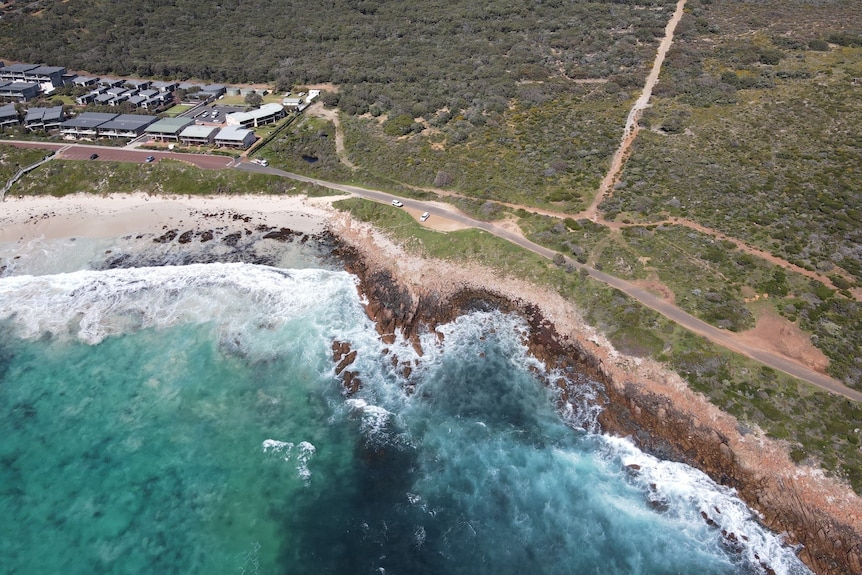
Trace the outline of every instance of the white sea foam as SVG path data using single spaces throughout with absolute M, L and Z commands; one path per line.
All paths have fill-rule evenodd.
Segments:
M 164 328 L 189 323 L 216 322 L 222 326 L 222 340 L 234 342 L 241 352 L 267 352 L 268 338 L 242 337 L 247 332 L 272 331 L 292 320 L 303 318 L 332 333 L 351 332 L 368 324 L 356 297 L 354 279 L 348 273 L 313 269 L 287 271 L 247 264 L 199 264 L 187 266 L 86 271 L 46 276 L 19 276 L 0 279 L 0 319 L 11 319 L 18 335 L 25 338 L 35 338 L 47 334 L 56 337 L 74 337 L 91 344 L 98 343 L 107 337 L 145 328 Z
M 378 441 L 385 441 L 387 438 L 387 428 L 393 415 L 391 412 L 380 406 L 369 404 L 366 400 L 359 398 L 350 398 L 345 403 L 353 410 L 359 413 L 361 418 L 360 430 L 366 438 Z
M 736 494 L 735 490 L 717 484 L 701 471 L 681 463 L 660 460 L 639 450 L 627 439 L 607 437 L 603 440 L 623 466 L 637 465 L 639 469 L 631 475 L 631 481 L 642 490 L 649 501 L 663 509 L 666 515 L 677 521 L 692 522 L 701 525 L 708 521 L 705 517 L 714 522 L 714 536 L 722 545 L 736 547 L 752 566 L 764 561 L 778 575 L 793 575 L 810 574 L 809 570 L 796 558 L 794 552 L 784 544 L 780 536 L 769 531 L 760 524 L 757 517 Z
M 301 441 L 299 444 L 271 439 L 266 439 L 262 444 L 262 449 L 263 453 L 276 456 L 289 463 L 295 462 L 297 475 L 301 479 L 307 483 L 311 477 L 311 473 L 308 467 L 309 462 L 316 452 L 316 447 L 308 441 Z

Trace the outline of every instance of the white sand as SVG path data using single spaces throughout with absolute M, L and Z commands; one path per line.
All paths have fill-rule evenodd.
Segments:
M 263 223 L 276 227 L 284 227 L 304 233 L 317 233 L 323 230 L 333 210 L 328 205 L 334 198 L 309 199 L 302 196 L 232 195 L 203 197 L 195 196 L 157 197 L 142 193 L 134 194 L 113 194 L 102 196 L 78 194 L 58 198 L 41 196 L 34 197 L 8 198 L 0 204 L 0 242 L 24 242 L 35 238 L 52 239 L 75 237 L 108 238 L 133 233 L 159 233 L 168 229 L 197 229 L 234 221 L 235 214 L 252 218 L 249 223 L 255 225 Z

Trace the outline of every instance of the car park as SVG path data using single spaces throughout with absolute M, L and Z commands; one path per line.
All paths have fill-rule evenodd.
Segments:
M 421 222 L 425 222 L 430 216 L 430 214 L 429 212 L 425 212 L 421 215 L 420 220 Z
M 401 208 L 405 205 L 400 201 L 396 199 L 393 199 L 391 203 L 392 203 L 393 206 Z

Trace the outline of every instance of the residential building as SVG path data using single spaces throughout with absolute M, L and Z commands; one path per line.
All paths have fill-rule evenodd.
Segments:
M 214 143 L 219 146 L 239 148 L 245 149 L 251 146 L 255 142 L 256 137 L 253 131 L 236 126 L 229 126 L 221 129 L 215 137 Z
M 0 128 L 10 126 L 14 126 L 20 123 L 19 115 L 17 109 L 14 104 L 8 104 L 6 105 L 0 106 Z
M 38 130 L 49 130 L 59 128 L 65 117 L 64 111 L 62 106 L 57 106 L 46 108 L 32 108 L 28 109 L 24 122 L 24 127 L 31 131 Z
M 100 137 L 121 138 L 134 138 L 143 134 L 146 128 L 158 120 L 156 116 L 144 115 L 124 114 L 116 117 L 98 126 L 97 130 Z
M 214 126 L 196 125 L 190 125 L 181 131 L 178 138 L 183 143 L 191 145 L 209 145 L 213 143 L 216 134 L 220 129 Z
M 81 138 L 88 137 L 93 138 L 98 136 L 98 127 L 118 117 L 118 114 L 91 112 L 84 112 L 75 117 L 67 120 L 60 125 L 60 130 L 63 135 L 68 137 Z
M 0 97 L 13 99 L 24 102 L 36 97 L 39 93 L 39 84 L 35 83 L 19 81 L 4 81 L 0 83 Z
M 226 125 L 247 128 L 256 127 L 276 122 L 285 116 L 285 112 L 283 106 L 277 103 L 265 104 L 258 109 L 247 112 L 237 112 L 226 115 Z
M 180 132 L 188 126 L 194 123 L 194 119 L 181 117 L 176 117 L 172 118 L 164 118 L 146 127 L 144 132 L 155 140 L 166 141 L 178 141 Z

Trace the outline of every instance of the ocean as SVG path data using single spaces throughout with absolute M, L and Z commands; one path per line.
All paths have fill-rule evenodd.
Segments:
M 324 241 L 274 241 L 252 232 L 231 236 L 225 232 L 208 242 L 154 242 L 150 235 L 108 240 L 39 240 L 0 248 L 0 573 L 415 574 L 710 574 L 810 573 L 734 494 L 695 469 L 642 453 L 629 440 L 603 435 L 596 425 L 598 384 L 585 379 L 570 382 L 577 398 L 562 410 L 545 380 L 552 375 L 524 347 L 526 324 L 516 316 L 492 311 L 472 312 L 421 336 L 422 354 L 401 337 L 392 346 L 382 342 L 363 308 L 354 277 L 342 270 Z M 358 354 L 350 368 L 363 381 L 359 391 L 348 395 L 335 371 L 331 344 L 346 341 Z

